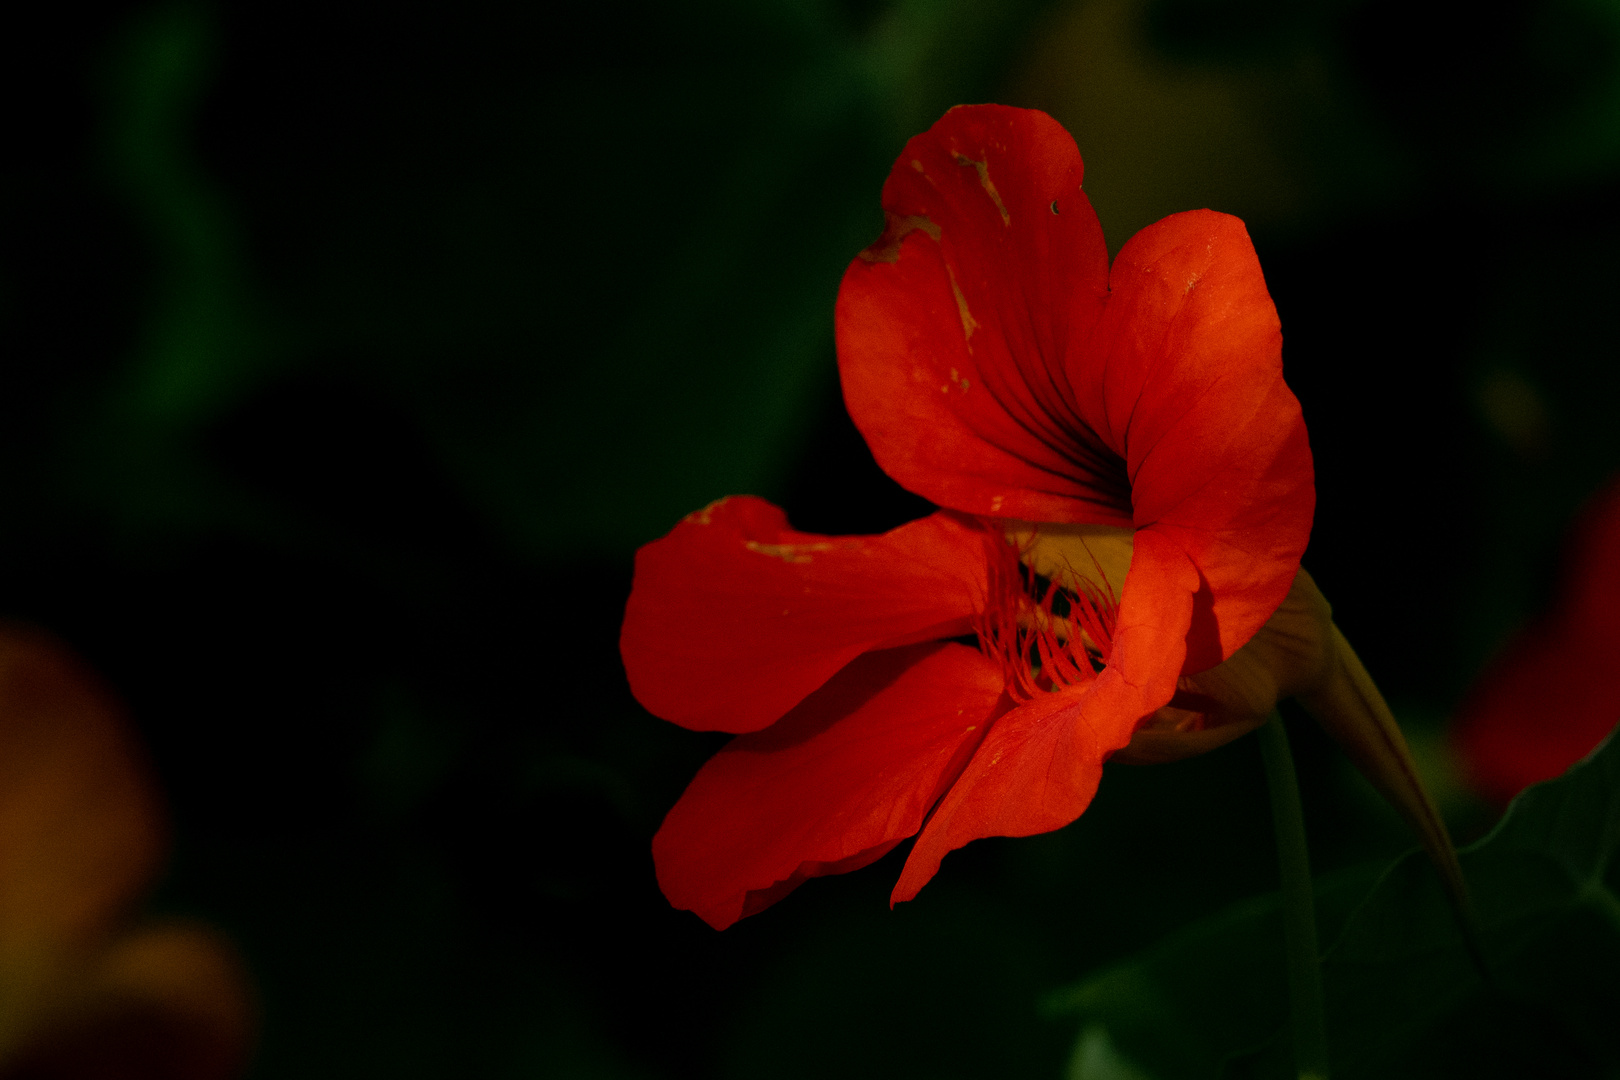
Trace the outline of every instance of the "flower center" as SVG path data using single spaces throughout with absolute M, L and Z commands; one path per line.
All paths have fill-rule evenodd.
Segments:
M 1002 665 L 1008 694 L 1016 700 L 1027 701 L 1042 693 L 1066 689 L 1091 681 L 1109 661 L 1119 598 L 1132 552 L 1132 530 L 1109 526 L 1040 524 L 1021 521 L 986 522 L 1007 537 L 992 568 L 990 600 L 976 630 L 981 651 Z

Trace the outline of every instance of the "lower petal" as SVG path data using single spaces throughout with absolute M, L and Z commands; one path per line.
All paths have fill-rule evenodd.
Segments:
M 1003 698 L 1000 668 L 971 648 L 937 643 L 881 651 L 861 656 L 769 729 L 736 738 L 704 765 L 665 820 L 652 845 L 660 886 L 672 905 L 692 911 L 718 930 L 776 901 L 808 877 L 854 869 L 876 859 L 919 829 L 926 814 L 977 746 Z

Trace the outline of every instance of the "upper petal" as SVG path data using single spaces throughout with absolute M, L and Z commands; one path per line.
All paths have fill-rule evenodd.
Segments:
M 1070 377 L 1085 418 L 1123 455 L 1130 482 L 1135 527 L 1157 529 L 1188 553 L 1203 579 L 1188 646 L 1187 671 L 1199 671 L 1233 655 L 1276 610 L 1291 586 L 1309 535 L 1314 508 L 1314 473 L 1306 432 L 1297 400 L 1282 379 L 1280 326 L 1249 237 L 1239 219 L 1205 210 L 1174 215 L 1143 230 L 1122 248 L 1111 269 L 1108 308 L 1086 344 L 1070 349 Z
M 893 901 L 909 900 L 932 878 L 945 854 L 973 840 L 991 836 L 1024 836 L 1061 828 L 1081 815 L 1097 789 L 1105 759 L 1127 746 L 1138 723 L 1172 698 L 1181 665 L 1199 577 L 1184 553 L 1158 535 L 1140 534 L 1123 594 L 1109 664 L 1093 681 L 1069 690 L 1043 695 L 1000 718 L 920 834 L 891 897 Z
M 653 850 L 661 888 L 674 906 L 694 911 L 718 930 L 782 897 L 807 877 L 853 869 L 876 859 L 919 829 L 926 813 L 978 743 L 1002 694 L 1000 669 L 976 651 L 953 643 L 933 643 L 871 653 L 856 660 L 771 728 L 734 739 L 699 771 L 654 838 Z
M 1210 210 L 1174 215 L 1137 234 L 1108 269 L 1100 229 L 1078 186 L 1083 169 L 1073 142 L 1052 119 L 1038 112 L 985 106 L 957 108 L 908 144 L 885 185 L 886 234 L 847 270 L 836 309 L 840 365 L 847 405 L 882 467 L 907 487 L 956 510 L 1029 521 L 1158 527 L 1190 555 L 1205 579 L 1188 644 L 1188 672 L 1218 664 L 1246 642 L 1285 597 L 1305 546 L 1314 509 L 1314 472 L 1299 404 L 1282 380 L 1280 325 L 1243 223 Z
M 1120 458 L 1081 422 L 1062 358 L 1070 341 L 1087 336 L 1101 314 L 1107 285 L 1107 259 L 1100 226 L 1080 186 L 1083 168 L 1072 137 L 1045 113 L 999 106 L 958 107 L 906 145 L 882 192 L 888 227 L 880 240 L 850 264 L 841 286 L 836 315 L 839 358 L 846 404 L 881 466 L 904 486 L 941 504 L 967 512 L 1048 521 L 1130 524 L 1129 494 Z
M 742 732 L 766 728 L 863 651 L 966 634 L 987 595 L 987 543 L 1001 542 L 974 522 L 941 512 L 877 536 L 826 536 L 792 531 L 781 509 L 754 497 L 732 497 L 687 517 L 667 536 L 643 547 L 637 554 L 634 582 L 621 634 L 621 651 L 633 693 L 654 714 L 694 729 Z

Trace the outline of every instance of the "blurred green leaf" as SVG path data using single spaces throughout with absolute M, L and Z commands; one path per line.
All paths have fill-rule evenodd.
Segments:
M 842 269 L 881 230 L 880 185 L 903 142 L 957 102 L 987 97 L 1043 6 L 1043 1 L 908 0 L 869 7 L 816 0 L 747 4 L 713 0 L 676 9 L 577 11 L 562 25 L 520 9 L 410 15 L 377 41 L 369 15 L 341 12 L 316 36 L 296 17 L 267 10 L 160 5 L 141 14 L 116 44 L 106 78 L 103 158 L 115 186 L 145 230 L 155 263 L 140 337 L 90 406 L 72 406 L 68 471 L 86 503 L 126 525 L 153 531 L 287 528 L 263 494 L 214 458 L 208 439 L 263 399 L 307 399 L 312 377 L 349 385 L 405 413 L 479 511 L 528 554 L 627 553 L 709 500 L 739 491 L 778 496 L 816 408 L 835 381 L 831 311 Z M 275 425 L 289 445 L 300 441 L 296 414 Z M 536 63 L 526 51 L 557 50 L 556 63 Z
M 1324 940 L 1338 937 L 1323 961 L 1335 1077 L 1602 1075 L 1620 1062 L 1620 909 L 1615 890 L 1615 852 L 1620 849 L 1620 742 L 1612 739 L 1563 778 L 1526 791 L 1490 835 L 1463 853 L 1497 987 L 1487 987 L 1467 955 L 1461 933 L 1430 864 L 1416 851 L 1393 864 L 1370 890 L 1366 870 L 1319 880 L 1318 905 Z M 1142 955 L 1102 971 L 1053 996 L 1051 1009 L 1081 1014 L 1085 1025 L 1075 1061 L 1102 1037 L 1111 1052 L 1164 1080 L 1186 1077 L 1289 1076 L 1284 1030 L 1287 1009 L 1276 897 L 1248 901 L 1186 928 Z
M 1112 1051 L 1159 1079 L 1219 1076 L 1227 1063 L 1269 1053 L 1275 1044 L 1282 1046 L 1287 1005 L 1281 919 L 1275 895 L 1243 902 L 1180 930 L 1140 955 L 1099 972 L 1048 999 L 1052 1011 L 1077 1012 L 1086 1019 L 1081 1041 L 1098 1039 L 1098 1027 L 1112 1040 Z M 1318 880 L 1318 924 L 1325 939 L 1343 927 L 1355 905 L 1373 883 L 1377 870 L 1364 866 Z
M 1069 1065 L 1068 1080 L 1153 1080 L 1150 1076 L 1121 1055 L 1114 1046 L 1106 1028 L 1099 1024 L 1091 1024 L 1082 1031 Z

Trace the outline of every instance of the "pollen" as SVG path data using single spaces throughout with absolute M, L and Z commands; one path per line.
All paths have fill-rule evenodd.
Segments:
M 834 549 L 834 544 L 825 542 L 802 544 L 771 544 L 750 540 L 744 542 L 744 547 L 751 552 L 781 559 L 785 562 L 797 564 L 810 563 L 814 553 L 823 553 Z
M 711 524 L 713 512 L 721 507 L 729 500 L 729 496 L 715 500 L 700 510 L 688 514 L 685 520 L 694 524 L 707 525 Z
M 956 300 L 965 338 L 970 341 L 974 332 L 980 325 L 970 311 L 965 297 L 957 283 L 954 272 L 947 263 L 948 277 Z
M 962 166 L 971 166 L 975 168 L 982 188 L 991 200 L 1005 225 L 1010 223 L 1010 215 L 995 185 L 989 176 L 988 161 L 976 160 L 958 152 L 953 154 L 955 161 Z

